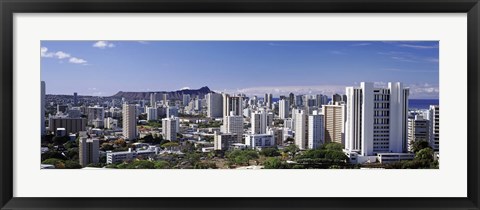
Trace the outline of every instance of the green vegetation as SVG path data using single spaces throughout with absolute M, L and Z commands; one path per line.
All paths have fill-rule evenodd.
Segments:
M 276 148 L 264 148 L 258 153 L 261 155 L 268 157 L 273 157 L 280 156 L 280 154 L 279 150 L 275 147 Z
M 342 150 L 343 146 L 338 143 L 328 143 L 323 145 L 320 149 L 308 150 L 304 152 L 295 158 L 297 165 L 299 165 L 303 168 L 319 168 L 323 169 L 332 168 L 348 168 L 349 166 L 347 163 L 348 157 L 344 154 Z
M 255 160 L 259 158 L 257 151 L 253 150 L 235 150 L 231 151 L 226 154 L 227 159 L 231 165 L 249 165 L 249 161 L 251 160 Z
M 149 126 L 155 128 L 160 128 L 162 127 L 162 123 L 160 121 L 154 120 L 150 120 L 148 121 L 146 126 Z

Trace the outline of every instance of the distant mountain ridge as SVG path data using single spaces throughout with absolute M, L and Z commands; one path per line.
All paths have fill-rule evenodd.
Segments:
M 156 98 L 157 101 L 163 99 L 163 94 L 168 94 L 168 99 L 171 100 L 182 100 L 184 94 L 188 94 L 189 95 L 193 98 L 193 97 L 200 96 L 200 98 L 204 98 L 205 95 L 209 93 L 214 93 L 214 92 L 210 90 L 207 86 L 203 87 L 199 88 L 201 89 L 185 89 L 174 91 L 159 91 L 137 92 L 126 92 L 120 91 L 111 97 L 120 98 L 124 98 L 127 100 L 150 100 L 150 94 L 155 93 L 157 93 Z

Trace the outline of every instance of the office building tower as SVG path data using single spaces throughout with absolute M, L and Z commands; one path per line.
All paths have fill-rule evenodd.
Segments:
M 318 149 L 324 142 L 324 115 L 319 113 L 318 111 L 314 111 L 313 114 L 308 116 L 308 149 Z
M 168 95 L 169 94 L 165 93 L 162 95 L 163 103 L 165 105 L 169 105 L 167 104 L 168 102 Z
M 430 124 L 430 140 L 429 144 L 432 148 L 435 151 L 439 151 L 439 106 L 437 105 L 431 105 L 429 108 L 429 115 L 428 113 Z
M 104 108 L 99 106 L 96 106 L 92 107 L 88 107 L 87 110 L 87 116 L 88 122 L 87 120 L 88 125 L 92 125 L 94 120 L 99 120 L 103 121 L 104 119 Z
M 346 87 L 347 103 L 345 141 L 345 148 L 349 151 L 357 152 L 360 156 L 374 156 L 378 153 L 401 153 L 407 151 L 407 127 L 408 105 L 409 89 L 404 87 L 401 82 L 389 83 L 387 88 L 375 88 L 373 83 L 362 82 L 360 87 Z
M 42 136 L 46 134 L 45 117 L 45 101 L 46 89 L 46 85 L 44 81 L 41 81 L 41 115 L 40 119 L 41 123 L 41 136 Z
M 408 119 L 408 150 L 409 152 L 413 152 L 413 144 L 418 141 L 421 141 L 430 142 L 430 123 L 428 119 L 424 119 L 421 115 L 417 115 L 413 117 Z
M 338 94 L 334 94 L 332 97 L 332 104 L 334 104 L 338 102 L 339 104 L 342 100 L 343 102 L 342 95 Z
M 299 149 L 303 150 L 307 149 L 307 116 L 304 110 L 296 110 L 296 112 L 291 114 L 295 114 L 295 143 L 299 148 Z
M 99 163 L 99 140 L 97 139 L 93 139 L 89 138 L 86 136 L 80 136 L 79 141 L 79 164 L 83 167 L 85 167 L 90 164 L 95 164 Z
M 254 134 L 265 134 L 267 131 L 267 113 L 262 109 L 263 110 L 253 112 L 250 119 L 251 121 L 251 133 Z
M 188 106 L 189 103 L 191 98 L 189 94 L 183 94 L 182 100 L 183 98 L 182 103 L 183 106 Z
M 303 95 L 296 95 L 295 98 L 295 105 L 296 107 L 300 107 L 303 106 Z
M 177 117 L 178 117 L 178 108 L 175 106 L 168 106 L 166 110 L 166 118 Z
M 206 95 L 207 107 L 207 117 L 214 118 L 224 117 L 223 116 L 223 98 L 221 94 L 213 93 L 209 93 Z
M 194 100 L 194 110 L 197 111 L 201 111 L 202 109 L 202 102 L 201 104 L 202 100 L 197 98 Z
M 157 108 L 153 107 L 147 107 L 147 111 L 146 109 L 147 115 L 147 120 L 156 120 L 158 119 Z
M 157 99 L 156 97 L 157 93 L 151 93 L 150 96 L 150 107 L 152 107 L 156 108 L 157 106 Z
M 73 99 L 73 105 L 76 106 L 78 105 L 78 97 L 77 92 L 74 92 Z
M 293 106 L 294 104 L 295 106 L 295 95 L 292 93 L 290 93 L 289 96 L 289 105 Z
M 290 113 L 289 112 L 290 108 L 289 101 L 285 99 L 283 99 L 279 101 L 279 115 L 280 119 L 286 119 L 288 118 Z
M 316 104 L 319 108 L 320 107 L 323 105 L 327 105 L 328 103 L 328 96 L 326 95 L 318 94 L 315 96 Z
M 240 116 L 242 115 L 243 107 L 243 97 L 241 96 L 231 96 L 228 94 L 223 93 L 223 115 L 225 116 L 229 116 L 232 111 L 234 116 Z
M 245 144 L 246 144 L 248 148 L 255 149 L 269 147 L 273 147 L 275 146 L 275 142 L 274 135 L 270 134 L 247 134 L 245 138 Z
M 233 110 L 230 115 L 231 116 L 228 116 L 224 117 L 224 122 L 223 127 L 222 125 L 223 131 L 221 132 L 225 133 L 236 134 L 237 136 L 237 142 L 242 142 L 243 130 L 243 116 L 234 115 L 234 114 Z
M 172 141 L 176 141 L 177 139 L 177 134 L 179 131 L 179 118 L 177 117 L 172 117 L 174 116 L 171 117 L 162 119 L 162 133 L 164 137 L 164 139 Z
M 130 104 L 125 104 L 127 103 L 123 104 L 123 111 L 122 109 L 123 117 L 123 135 L 126 140 L 132 140 L 137 138 L 136 119 L 136 105 Z
M 231 146 L 236 143 L 242 143 L 238 141 L 238 136 L 235 134 L 227 133 L 223 133 L 221 134 L 215 131 L 214 134 L 214 149 L 217 150 L 226 150 L 230 148 L 230 146 Z
M 324 114 L 325 122 L 325 143 L 329 143 L 334 142 L 338 143 L 345 144 L 345 129 L 344 131 L 345 124 L 345 104 L 338 104 L 331 105 L 323 105 L 322 109 Z
M 266 99 L 265 97 L 264 101 L 265 99 L 265 105 L 268 109 L 272 109 L 272 105 L 273 101 L 272 96 L 273 98 L 272 94 L 265 94 Z

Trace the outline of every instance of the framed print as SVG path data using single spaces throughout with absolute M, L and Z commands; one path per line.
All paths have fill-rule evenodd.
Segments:
M 305 2 L 281 1 L 174 1 L 69 1 L 2 1 L 1 112 L 1 209 L 103 208 L 150 209 L 274 209 L 356 209 L 385 208 L 408 209 L 478 209 L 478 111 L 478 1 L 343 1 L 331 2 L 318 0 Z

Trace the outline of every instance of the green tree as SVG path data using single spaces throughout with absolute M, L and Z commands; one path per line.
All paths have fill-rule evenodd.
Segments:
M 300 150 L 297 145 L 293 144 L 290 145 L 284 148 L 284 151 L 288 154 L 293 158 L 295 158 L 295 156 Z
M 155 168 L 155 164 L 153 162 L 146 160 L 138 160 L 130 163 L 125 167 L 128 169 L 153 169 Z
M 258 153 L 261 155 L 268 157 L 275 157 L 280 155 L 280 153 L 277 148 L 264 148 Z
M 428 142 L 426 141 L 415 141 L 413 144 L 413 152 L 416 153 L 425 148 L 428 148 L 429 146 Z
M 418 151 L 415 156 L 415 160 L 424 160 L 428 161 L 433 162 L 433 157 L 434 153 L 432 149 L 428 147 L 426 148 L 424 148 Z
M 170 168 L 170 163 L 166 161 L 160 160 L 161 161 L 157 161 L 154 163 L 154 167 L 157 169 L 166 169 Z
M 65 160 L 65 168 L 68 169 L 79 169 L 83 167 L 79 164 L 79 162 L 77 161 L 67 160 L 66 162 Z
M 344 147 L 343 146 L 342 144 L 336 142 L 333 142 L 329 143 L 323 144 L 321 148 L 324 149 L 329 150 L 342 151 Z
M 287 168 L 286 164 L 282 162 L 279 158 L 275 157 L 268 157 L 264 163 L 264 168 L 267 169 L 283 169 Z
M 45 164 L 54 165 L 56 169 L 64 169 L 65 167 L 65 163 L 63 162 L 64 160 L 54 158 L 51 158 L 47 159 L 43 161 L 42 160 L 42 164 Z

